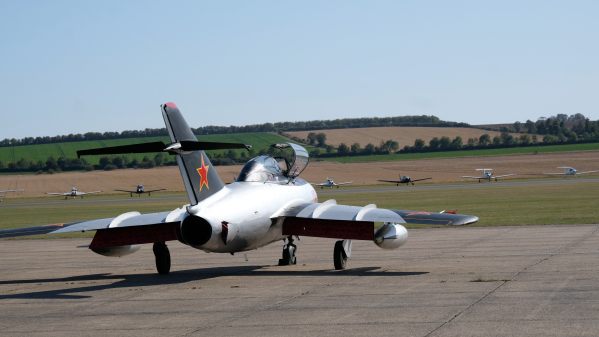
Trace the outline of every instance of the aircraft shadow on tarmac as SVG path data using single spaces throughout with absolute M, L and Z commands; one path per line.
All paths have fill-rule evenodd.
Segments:
M 313 276 L 321 277 L 326 276 L 332 277 L 347 276 L 385 276 L 390 277 L 413 276 L 426 274 L 429 272 L 409 272 L 387 271 L 382 270 L 378 267 L 368 267 L 348 269 L 342 271 L 322 270 L 311 270 L 307 271 L 297 270 L 262 270 L 263 266 L 237 266 L 233 267 L 220 267 L 175 271 L 166 276 L 154 274 L 135 274 L 119 275 L 106 273 L 58 278 L 19 280 L 6 280 L 0 281 L 0 285 L 19 284 L 66 283 L 67 287 L 60 289 L 0 295 L 0 300 L 7 299 L 81 299 L 93 297 L 83 293 L 112 289 L 134 287 L 144 287 L 183 283 L 225 276 Z M 86 286 L 76 287 L 69 287 L 75 282 L 84 282 Z M 102 284 L 89 285 L 90 282 L 102 282 Z M 111 283 L 104 283 L 111 280 L 116 281 Z

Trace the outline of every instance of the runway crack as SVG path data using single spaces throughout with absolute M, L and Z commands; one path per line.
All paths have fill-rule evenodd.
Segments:
M 599 232 L 599 225 L 595 225 L 592 232 L 567 243 L 533 263 L 524 267 L 518 271 L 508 280 L 502 280 L 500 284 L 486 293 L 481 297 L 454 315 L 449 319 L 422 337 L 428 337 L 434 334 L 434 333 L 455 320 L 473 307 L 487 298 L 509 282 L 513 281 L 522 273 L 532 268 L 573 247 L 576 246 L 594 236 Z

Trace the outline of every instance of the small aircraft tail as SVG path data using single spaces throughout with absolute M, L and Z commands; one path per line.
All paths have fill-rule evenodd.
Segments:
M 224 184 L 204 151 L 181 152 L 176 158 L 185 187 L 191 204 L 194 205 L 222 189 Z M 177 107 L 174 103 L 166 103 L 161 106 L 164 120 L 172 143 L 181 143 L 187 141 L 198 141 Z

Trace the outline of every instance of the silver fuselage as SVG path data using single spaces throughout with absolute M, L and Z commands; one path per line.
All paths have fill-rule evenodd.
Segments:
M 284 210 L 310 203 L 317 202 L 317 195 L 313 187 L 302 179 L 298 179 L 288 184 L 253 182 L 235 182 L 227 185 L 218 192 L 196 205 L 187 208 L 187 212 L 192 215 L 198 216 L 207 220 L 212 225 L 213 235 L 208 242 L 197 248 L 207 252 L 235 252 L 253 250 L 284 238 L 281 225 L 275 221 L 278 214 L 282 214 Z M 228 231 L 226 242 L 221 238 L 222 226 L 223 221 L 227 223 Z

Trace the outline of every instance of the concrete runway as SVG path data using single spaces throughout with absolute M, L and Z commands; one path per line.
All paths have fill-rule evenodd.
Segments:
M 396 251 L 383 251 L 370 242 L 355 242 L 350 269 L 342 272 L 331 271 L 333 240 L 304 238 L 298 244 L 298 266 L 275 267 L 282 245 L 275 244 L 247 254 L 248 262 L 242 254 L 233 256 L 203 253 L 176 243 L 170 243 L 173 265 L 171 274 L 165 277 L 154 274 L 153 257 L 150 246 L 144 246 L 138 253 L 122 258 L 106 258 L 75 246 L 87 244 L 89 240 L 0 240 L 0 336 L 542 336 L 599 336 L 599 225 L 475 228 L 443 228 L 411 230 L 408 244 Z

